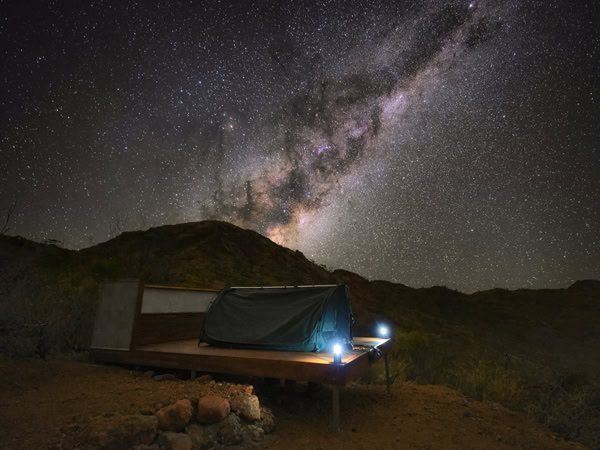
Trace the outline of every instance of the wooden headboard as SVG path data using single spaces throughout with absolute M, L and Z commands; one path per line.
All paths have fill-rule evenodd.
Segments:
M 135 319 L 133 327 L 131 347 L 133 349 L 140 346 L 164 342 L 199 338 L 200 330 L 206 309 L 218 292 L 215 290 L 152 285 L 143 285 L 140 291 Z

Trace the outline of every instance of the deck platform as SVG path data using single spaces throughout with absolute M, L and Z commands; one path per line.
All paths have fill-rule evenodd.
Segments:
M 383 339 L 363 337 L 355 337 L 352 344 L 362 349 L 349 351 L 343 355 L 341 364 L 334 364 L 332 352 L 292 352 L 248 349 L 233 349 L 211 346 L 205 343 L 198 344 L 197 338 L 138 346 L 130 351 L 92 348 L 92 357 L 98 361 L 123 363 L 147 366 L 230 374 L 277 378 L 300 381 L 306 381 L 343 386 L 362 374 L 382 354 L 387 353 L 391 344 L 390 339 Z
M 189 370 L 191 376 L 198 372 L 206 372 L 272 378 L 328 384 L 332 386 L 333 430 L 339 430 L 339 389 L 358 377 L 382 356 L 385 364 L 388 393 L 390 384 L 387 355 L 392 346 L 391 339 L 360 337 L 353 338 L 354 349 L 343 354 L 341 363 L 334 363 L 332 352 L 296 352 L 271 350 L 237 349 L 212 346 L 205 343 L 198 344 L 198 337 L 205 312 L 217 294 L 216 290 L 167 286 L 148 285 L 137 279 L 107 280 L 103 282 L 90 350 L 91 357 L 97 361 L 176 369 Z

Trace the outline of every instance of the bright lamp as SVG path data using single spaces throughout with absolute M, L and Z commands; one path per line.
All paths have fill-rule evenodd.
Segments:
M 333 362 L 336 364 L 341 364 L 342 360 L 342 348 L 340 344 L 334 344 L 333 349 Z

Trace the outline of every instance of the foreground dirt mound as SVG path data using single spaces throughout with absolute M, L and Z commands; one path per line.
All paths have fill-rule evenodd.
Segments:
M 273 406 L 278 422 L 278 432 L 262 448 L 273 449 L 283 448 L 322 449 L 445 449 L 584 449 L 582 445 L 562 440 L 522 415 L 508 410 L 497 404 L 470 400 L 453 390 L 442 386 L 407 384 L 392 387 L 392 398 L 385 394 L 385 386 L 353 384 L 341 390 L 342 432 L 335 434 L 331 432 L 330 397 L 327 392 L 314 394 L 312 399 L 290 401 L 295 395 L 284 395 L 278 399 L 279 407 Z
M 341 398 L 343 430 L 336 434 L 331 433 L 330 392 L 325 388 L 317 388 L 307 395 L 306 386 L 264 387 L 259 395 L 273 410 L 277 419 L 277 429 L 271 438 L 252 446 L 259 448 L 366 448 L 444 448 L 517 448 L 558 449 L 583 447 L 560 440 L 528 419 L 494 404 L 472 401 L 449 389 L 437 386 L 421 386 L 409 384 L 394 387 L 392 397 L 386 396 L 384 386 L 354 385 L 342 389 Z M 219 395 L 225 398 L 235 398 L 236 391 L 249 388 L 207 380 L 187 381 L 172 379 L 157 381 L 147 374 L 123 369 L 66 361 L 21 360 L 0 362 L 0 448 L 69 448 L 82 443 L 74 440 L 97 422 L 98 417 L 110 418 L 117 415 L 151 414 L 183 398 L 199 398 L 210 395 Z

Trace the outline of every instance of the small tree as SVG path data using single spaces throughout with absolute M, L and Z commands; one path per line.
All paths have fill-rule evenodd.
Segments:
M 4 220 L 1 227 L 0 228 L 0 235 L 7 235 L 10 230 L 10 226 L 11 220 L 17 205 L 17 199 L 15 198 L 12 203 L 13 204 L 10 204 L 6 211 L 4 215 Z
M 128 215 L 122 215 L 117 213 L 113 218 L 109 224 L 109 238 L 111 239 L 119 235 L 124 232 L 127 226 L 128 220 Z

